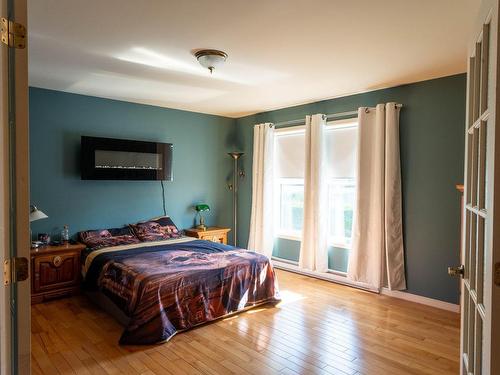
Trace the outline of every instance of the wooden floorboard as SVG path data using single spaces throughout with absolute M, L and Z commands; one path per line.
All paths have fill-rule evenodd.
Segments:
M 83 295 L 32 306 L 32 374 L 129 374 L 133 375 L 172 374 L 315 374 L 346 375 L 457 374 L 459 370 L 459 315 L 454 313 L 394 298 L 383 296 L 312 278 L 277 270 L 283 302 L 275 307 L 264 306 L 179 334 L 167 343 L 154 346 L 118 346 L 122 328 L 114 319 L 94 305 Z

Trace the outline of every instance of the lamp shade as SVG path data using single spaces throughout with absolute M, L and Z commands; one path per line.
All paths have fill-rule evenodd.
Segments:
M 195 53 L 195 56 L 200 64 L 202 66 L 210 71 L 210 73 L 213 73 L 214 69 L 222 64 L 226 61 L 227 57 L 227 53 L 217 50 L 209 49 L 207 50 L 200 50 Z
M 197 204 L 196 206 L 195 204 L 195 209 L 197 212 L 201 212 L 210 211 L 210 207 L 206 204 Z
M 30 210 L 29 221 L 31 222 L 42 219 L 48 218 L 48 216 L 43 212 L 33 205 L 31 205 Z

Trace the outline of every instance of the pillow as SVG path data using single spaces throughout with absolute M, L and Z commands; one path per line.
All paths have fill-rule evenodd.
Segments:
M 114 246 L 131 244 L 140 243 L 140 241 L 127 226 L 123 228 L 115 228 L 99 230 L 92 230 L 79 232 L 79 237 L 80 241 L 87 245 L 87 247 L 93 250 L 99 249 L 105 247 L 109 247 Z
M 157 241 L 180 237 L 180 234 L 178 229 L 169 216 L 162 216 L 164 217 L 155 218 L 145 222 L 141 222 L 134 224 L 130 224 L 130 226 L 137 237 L 142 241 L 146 242 L 153 241 Z

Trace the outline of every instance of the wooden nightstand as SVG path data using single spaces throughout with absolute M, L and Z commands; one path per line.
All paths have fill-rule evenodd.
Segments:
M 205 230 L 194 228 L 186 229 L 184 233 L 188 236 L 219 243 L 227 244 L 227 233 L 231 230 L 230 228 L 214 227 L 209 227 Z
M 31 273 L 32 277 L 31 290 L 31 303 L 34 304 L 53 298 L 78 294 L 80 290 L 81 274 L 80 260 L 81 252 L 86 246 L 77 242 L 76 244 L 67 244 L 56 246 L 46 246 L 31 250 Z

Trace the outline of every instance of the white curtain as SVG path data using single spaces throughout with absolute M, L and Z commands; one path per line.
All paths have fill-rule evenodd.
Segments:
M 306 117 L 305 154 L 304 195 L 304 212 L 301 247 L 300 249 L 299 266 L 308 270 L 320 272 L 326 272 L 328 268 L 326 213 L 327 208 L 325 203 L 326 201 L 326 147 L 325 136 L 326 116 L 321 114 Z
M 274 154 L 274 127 L 269 123 L 255 125 L 254 130 L 253 162 L 252 201 L 251 217 L 248 249 L 265 255 L 271 258 L 274 244 L 273 231 L 273 176 Z
M 357 169 L 356 173 L 357 183 L 357 201 L 354 218 L 353 235 L 353 245 L 349 256 L 348 273 L 348 278 L 354 281 L 365 283 L 376 289 L 380 289 L 386 282 L 389 289 L 394 290 L 406 290 L 402 221 L 401 175 L 400 164 L 399 127 L 399 109 L 395 103 L 378 104 L 375 109 L 371 108 L 360 108 L 358 112 L 359 129 L 358 134 Z

